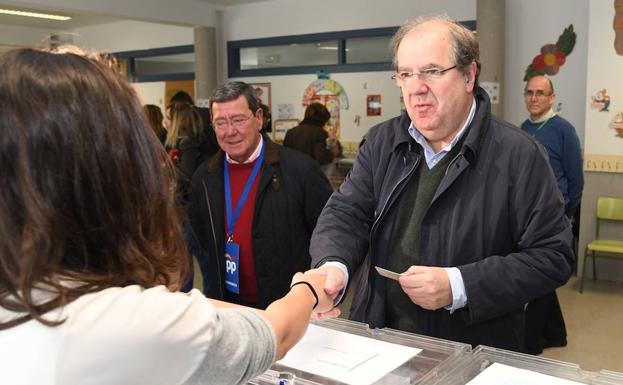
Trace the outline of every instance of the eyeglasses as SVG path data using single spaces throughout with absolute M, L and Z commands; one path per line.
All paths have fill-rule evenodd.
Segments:
M 253 113 L 252 115 L 248 116 L 241 115 L 230 118 L 229 119 L 225 118 L 218 118 L 214 120 L 213 124 L 216 129 L 223 129 L 229 125 L 233 127 L 238 128 L 242 127 L 248 120 L 255 116 Z
M 539 99 L 550 96 L 554 93 L 550 93 L 546 94 L 543 90 L 535 90 L 537 91 L 529 90 L 525 90 L 523 94 L 525 98 L 531 99 L 533 97 L 537 97 L 535 98 Z
M 444 69 L 434 68 L 426 69 L 421 71 L 415 72 L 410 72 L 406 71 L 398 72 L 391 77 L 395 81 L 398 86 L 408 86 L 415 77 L 425 83 L 431 84 L 439 80 L 446 72 L 451 70 L 457 67 L 457 64 L 452 66 Z

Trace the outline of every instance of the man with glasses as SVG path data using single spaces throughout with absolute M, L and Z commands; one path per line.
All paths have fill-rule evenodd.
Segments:
M 252 87 L 242 82 L 232 82 L 216 89 L 210 99 L 213 125 L 218 143 L 221 150 L 199 167 L 193 176 L 190 195 L 189 216 L 192 227 L 201 245 L 202 252 L 199 259 L 204 281 L 204 294 L 210 297 L 262 309 L 289 291 L 291 277 L 297 272 L 308 269 L 310 262 L 309 241 L 318 216 L 332 191 L 330 184 L 315 161 L 302 154 L 275 144 L 266 136 L 262 134 L 263 112 Z
M 420 18 L 401 27 L 391 40 L 396 71 L 393 77 L 404 98 L 407 113 L 373 127 L 369 132 L 352 169 L 342 185 L 332 196 L 323 210 L 311 240 L 312 265 L 328 273 L 325 290 L 339 301 L 350 284 L 356 287 L 349 317 L 375 327 L 388 327 L 476 345 L 481 344 L 513 350 L 523 350 L 524 304 L 552 290 L 568 281 L 574 261 L 569 222 L 564 220 L 564 208 L 544 151 L 535 141 L 515 127 L 491 115 L 489 97 L 477 84 L 480 67 L 478 42 L 471 31 L 448 18 Z M 339 309 L 314 315 L 320 319 L 338 315 Z M 375 266 L 398 273 L 377 272 Z
M 530 116 L 521 126 L 522 130 L 529 134 L 542 144 L 549 155 L 549 162 L 554 174 L 565 204 L 565 213 L 568 219 L 573 222 L 580 203 L 584 184 L 582 154 L 579 139 L 573 126 L 565 119 L 555 113 L 552 108 L 556 100 L 553 84 L 550 78 L 543 76 L 535 76 L 527 82 L 524 91 L 525 104 Z M 530 302 L 526 308 L 526 350 L 530 353 L 537 354 L 542 352 L 543 348 L 566 345 L 566 327 L 556 292 L 551 292 Z

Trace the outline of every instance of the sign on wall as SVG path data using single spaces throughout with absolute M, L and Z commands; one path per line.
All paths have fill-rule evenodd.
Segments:
M 623 0 L 590 2 L 588 47 L 586 111 L 584 171 L 623 173 L 623 70 L 623 4 Z

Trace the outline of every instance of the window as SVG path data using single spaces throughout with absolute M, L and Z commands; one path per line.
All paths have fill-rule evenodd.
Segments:
M 129 78 L 134 82 L 144 82 L 174 80 L 193 80 L 195 77 L 195 70 L 194 45 L 179 46 L 135 51 L 118 52 L 114 54 L 117 59 L 124 64 Z
M 337 73 L 342 72 L 388 71 L 392 70 L 392 54 L 389 47 L 389 43 L 393 35 L 399 27 L 369 29 L 301 35 L 234 41 L 227 42 L 228 66 L 228 77 L 239 77 L 264 76 L 313 73 L 320 70 Z M 475 32 L 476 21 L 460 22 Z

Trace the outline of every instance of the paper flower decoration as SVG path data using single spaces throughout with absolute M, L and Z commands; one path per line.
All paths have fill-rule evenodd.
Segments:
M 572 52 L 576 41 L 576 35 L 572 23 L 563 32 L 559 37 L 556 44 L 547 44 L 543 45 L 538 55 L 534 57 L 531 63 L 526 70 L 524 81 L 529 81 L 532 77 L 540 75 L 555 75 L 566 61 L 567 56 Z

